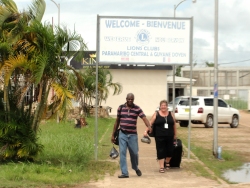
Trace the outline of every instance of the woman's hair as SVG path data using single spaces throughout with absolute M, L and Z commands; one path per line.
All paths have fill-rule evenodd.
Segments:
M 161 105 L 161 104 L 165 103 L 167 106 L 168 104 L 167 100 L 161 100 L 160 103 L 160 107 Z

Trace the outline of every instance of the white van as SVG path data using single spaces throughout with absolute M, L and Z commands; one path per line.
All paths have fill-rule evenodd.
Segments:
M 212 128 L 213 126 L 214 109 L 213 102 L 214 98 L 212 97 L 196 96 L 191 98 L 191 109 L 190 108 L 189 101 L 189 97 L 185 96 L 176 103 L 175 113 L 175 117 L 176 119 L 179 123 L 181 127 L 188 127 L 189 121 L 189 111 L 191 110 L 191 122 L 194 124 L 203 124 L 207 128 Z M 218 124 L 229 124 L 231 128 L 237 128 L 239 124 L 239 111 L 229 105 L 223 100 L 219 98 L 218 101 Z

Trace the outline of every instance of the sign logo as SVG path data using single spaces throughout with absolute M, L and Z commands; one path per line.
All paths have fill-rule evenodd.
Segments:
M 142 45 L 146 45 L 149 44 L 151 37 L 149 31 L 148 31 L 144 29 L 140 30 L 139 30 L 136 35 L 136 42 Z

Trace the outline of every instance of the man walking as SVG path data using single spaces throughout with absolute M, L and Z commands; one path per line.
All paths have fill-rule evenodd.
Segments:
M 117 112 L 117 117 L 114 125 L 113 132 L 111 139 L 112 143 L 114 143 L 114 134 L 120 125 L 119 141 L 120 161 L 120 166 L 122 174 L 117 177 L 120 178 L 129 178 L 127 163 L 126 157 L 127 149 L 129 150 L 132 169 L 135 170 L 137 175 L 141 177 L 142 174 L 138 167 L 138 145 L 137 124 L 137 120 L 138 116 L 143 120 L 145 124 L 148 128 L 150 133 L 152 130 L 150 124 L 144 113 L 140 107 L 135 104 L 134 103 L 134 94 L 130 93 L 128 93 L 126 99 L 126 103 L 119 106 Z

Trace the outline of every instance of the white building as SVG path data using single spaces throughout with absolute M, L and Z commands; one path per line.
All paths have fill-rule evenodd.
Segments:
M 110 65 L 109 69 L 113 76 L 113 83 L 118 82 L 122 85 L 123 89 L 122 93 L 119 95 L 111 95 L 111 92 L 106 102 L 103 102 L 102 106 L 108 106 L 112 108 L 110 115 L 114 117 L 117 113 L 118 106 L 126 102 L 126 95 L 129 93 L 134 93 L 135 97 L 134 103 L 140 106 L 147 116 L 151 116 L 159 105 L 159 102 L 164 99 L 170 101 L 172 100 L 173 86 L 173 73 L 172 66 L 148 66 L 124 65 Z M 250 67 L 218 67 L 218 94 L 220 98 L 227 99 L 240 99 L 250 101 Z M 192 76 L 192 96 L 209 96 L 213 95 L 214 85 L 214 67 L 193 67 Z M 175 97 L 183 95 L 190 95 L 190 66 L 182 67 L 181 72 L 182 77 L 175 77 Z M 250 109 L 250 103 L 247 108 Z
M 135 104 L 138 104 L 144 111 L 146 115 L 151 116 L 162 99 L 172 100 L 173 76 L 172 66 L 168 69 L 160 68 L 157 70 L 153 70 L 152 67 L 147 69 L 110 69 L 114 79 L 113 81 L 121 83 L 123 87 L 123 91 L 121 95 L 113 96 L 109 95 L 108 99 L 104 105 L 110 106 L 112 109 L 110 115 L 116 115 L 118 106 L 121 104 L 126 102 L 126 94 L 130 92 L 135 93 Z M 250 101 L 250 67 L 219 67 L 218 74 L 218 93 L 219 97 L 227 100 L 230 99 L 242 99 L 240 100 Z M 192 96 L 213 96 L 214 84 L 214 67 L 202 67 L 204 68 L 193 67 L 192 76 Z M 182 77 L 175 77 L 175 96 L 190 95 L 190 67 L 182 67 L 181 73 Z M 250 109 L 250 104 L 248 104 L 248 109 Z
M 218 94 L 220 98 L 227 99 L 237 99 L 248 100 L 248 95 L 250 88 L 250 67 L 218 67 Z M 204 67 L 202 68 L 194 67 L 192 72 L 192 76 L 196 81 L 193 86 L 193 91 L 196 91 L 196 94 L 202 96 L 206 96 L 213 95 L 214 85 L 214 67 Z M 189 77 L 190 75 L 190 68 L 188 67 L 183 67 L 181 73 L 182 77 Z

